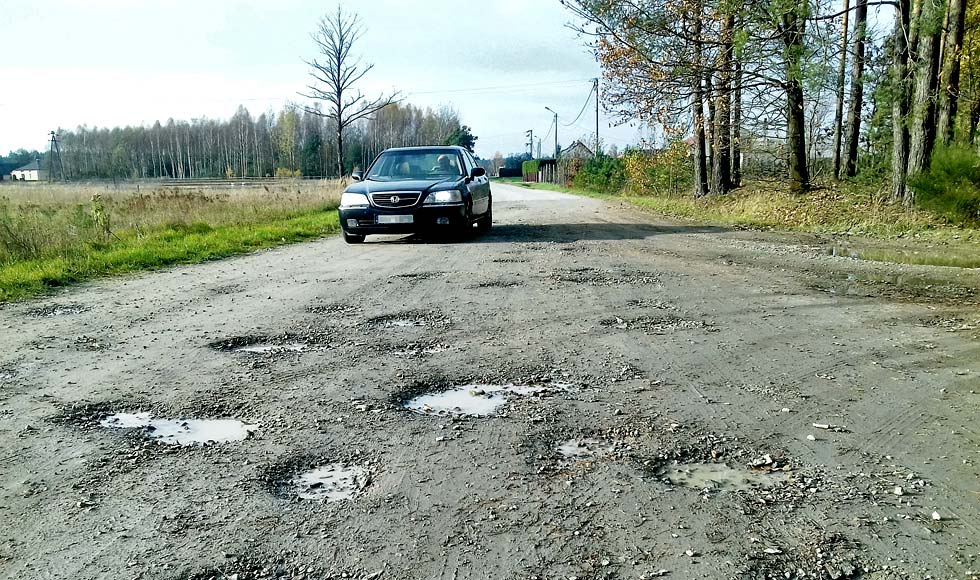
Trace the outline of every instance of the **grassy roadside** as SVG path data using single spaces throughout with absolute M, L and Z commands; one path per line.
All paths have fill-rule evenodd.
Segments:
M 921 210 L 910 210 L 852 187 L 830 186 L 800 198 L 759 185 L 744 188 L 727 196 L 696 199 L 690 196 L 654 196 L 602 193 L 548 184 L 522 184 L 526 187 L 569 193 L 610 201 L 624 202 L 641 210 L 683 220 L 749 229 L 810 233 L 833 237 L 833 243 L 827 251 L 874 261 L 973 268 L 980 268 L 980 230 L 949 225 L 931 213 Z
M 51 289 L 101 277 L 161 268 L 176 264 L 196 263 L 312 239 L 339 231 L 335 185 L 293 186 L 282 190 L 169 192 L 165 191 L 147 193 L 103 191 L 94 196 L 78 187 L 19 189 L 0 188 L 0 303 L 45 293 Z

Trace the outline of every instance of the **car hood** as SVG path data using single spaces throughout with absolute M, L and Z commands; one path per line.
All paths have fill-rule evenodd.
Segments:
M 456 185 L 463 180 L 463 177 L 455 178 L 428 180 L 373 181 L 369 180 L 357 182 L 350 185 L 346 188 L 346 192 L 364 194 L 407 191 L 416 192 L 427 192 L 440 186 L 449 186 Z

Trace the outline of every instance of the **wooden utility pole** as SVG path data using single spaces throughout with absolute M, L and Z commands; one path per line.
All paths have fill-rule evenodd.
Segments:
M 595 147 L 596 149 L 594 153 L 597 157 L 601 153 L 600 150 L 599 121 L 600 105 L 599 78 L 594 78 L 594 89 L 596 101 L 596 116 L 595 120 L 596 124 L 596 136 Z

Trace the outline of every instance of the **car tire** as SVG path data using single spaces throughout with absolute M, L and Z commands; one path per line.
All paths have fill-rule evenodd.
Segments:
M 344 241 L 348 244 L 359 244 L 364 242 L 366 236 L 362 235 L 349 234 L 344 230 L 343 235 Z
M 490 207 L 485 215 L 477 221 L 477 228 L 480 233 L 486 233 L 490 231 L 492 227 L 492 207 Z

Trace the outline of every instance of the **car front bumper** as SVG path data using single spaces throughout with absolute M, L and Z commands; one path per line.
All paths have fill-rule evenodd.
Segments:
M 466 210 L 465 203 L 434 205 L 400 209 L 381 209 L 373 207 L 355 207 L 338 209 L 341 226 L 345 232 L 356 235 L 414 233 L 446 230 L 467 225 Z M 412 223 L 378 223 L 380 216 L 405 216 L 412 215 Z

